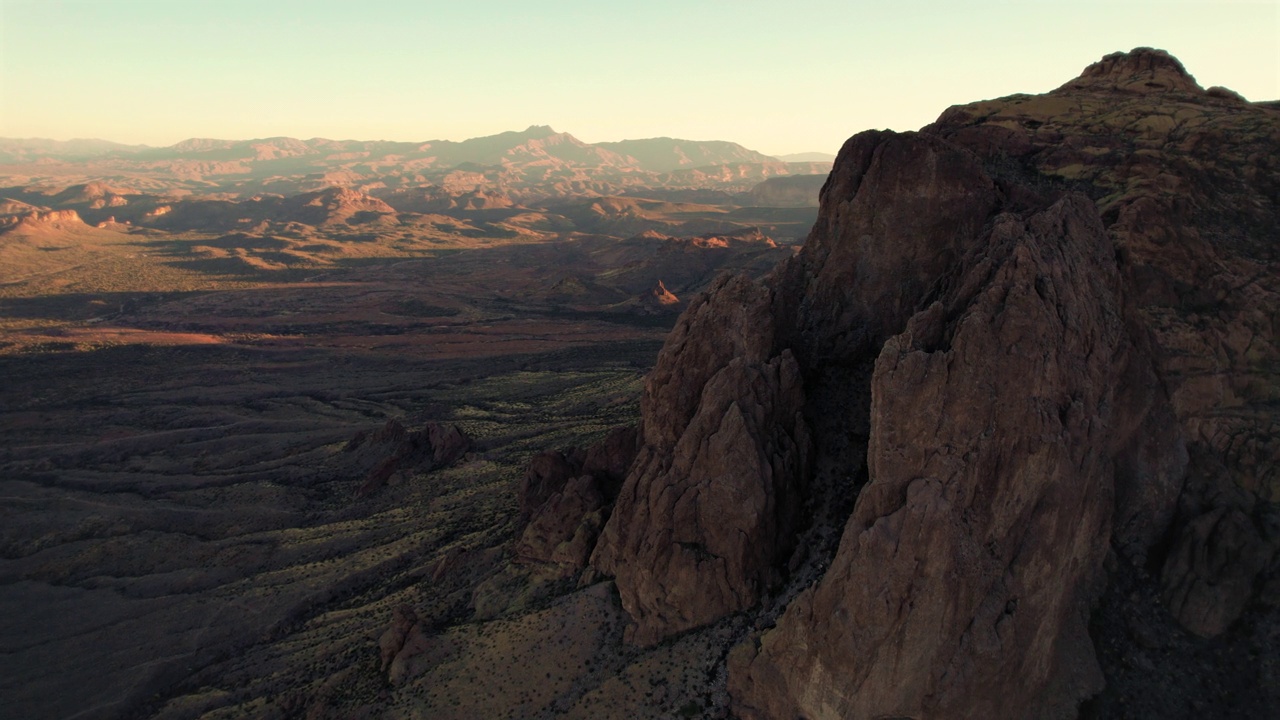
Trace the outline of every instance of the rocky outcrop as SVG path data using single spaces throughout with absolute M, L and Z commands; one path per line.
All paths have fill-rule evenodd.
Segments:
M 369 467 L 356 494 L 362 497 L 376 492 L 399 474 L 415 471 L 428 471 L 453 465 L 460 460 L 471 447 L 471 439 L 455 425 L 429 422 L 422 429 L 409 431 L 398 419 L 392 419 L 372 434 L 358 433 L 347 445 L 345 450 L 353 455 L 352 461 L 358 466 Z
M 32 209 L 27 211 L 0 216 L 0 232 L 11 232 L 15 234 L 30 234 L 35 235 L 62 232 L 71 232 L 89 228 L 75 210 L 56 210 Z
M 542 452 L 532 458 L 522 479 L 518 494 L 520 521 L 524 523 L 554 495 L 562 490 L 565 484 L 580 473 L 583 459 L 581 451 L 575 447 L 564 450 L 555 450 Z
M 1280 286 L 1267 238 L 1280 220 L 1280 180 L 1270 164 L 1280 148 L 1275 112 L 1224 92 L 1205 92 L 1164 52 L 1142 49 L 1105 58 L 1053 93 L 993 100 L 950 109 L 921 133 L 864 132 L 847 142 L 823 188 L 818 220 L 802 251 L 761 282 L 725 278 L 692 302 L 667 341 L 642 398 L 644 444 L 591 561 L 598 571 L 615 576 L 633 641 L 644 645 L 751 607 L 791 577 L 774 601 L 787 604 L 774 626 L 737 647 L 728 660 L 733 710 L 743 717 L 1073 717 L 1081 701 L 1102 690 L 1112 658 L 1100 656 L 1089 633 L 1091 611 L 1121 572 L 1128 588 L 1156 569 L 1164 599 L 1184 628 L 1208 638 L 1227 631 L 1278 576 L 1274 430 L 1280 377 L 1274 332 Z M 859 493 L 833 556 L 795 543 L 796 533 L 820 539 L 832 505 L 848 492 Z M 1104 637 L 1107 654 L 1134 641 Z
M 394 218 L 396 209 L 379 199 L 346 187 L 332 187 L 311 193 L 305 193 L 285 200 L 280 211 L 285 218 L 313 225 L 331 225 L 341 223 L 355 224 L 381 218 Z
M 541 453 L 532 459 L 521 484 L 519 499 L 523 527 L 513 550 L 520 560 L 554 564 L 561 567 L 565 575 L 576 573 L 585 567 L 619 491 L 622 480 L 636 455 L 639 435 L 636 427 L 613 428 L 602 440 L 586 449 L 575 448 Z
M 1130 422 L 1112 418 L 1129 411 L 1115 402 L 1128 348 L 1119 279 L 1109 240 L 1088 198 L 1073 194 L 1026 220 L 1010 212 L 996 216 L 986 237 L 974 242 L 951 291 L 923 308 L 880 351 L 872 381 L 870 478 L 847 525 L 839 552 L 823 580 L 793 603 L 754 656 L 745 650 L 736 657 L 730 682 L 742 717 L 1070 717 L 1077 703 L 1103 686 L 1086 629 L 1090 600 L 1099 588 L 1114 507 L 1112 429 Z
M 1280 116 L 1266 103 L 1250 104 L 1232 93 L 1202 90 L 1177 60 L 1160 50 L 1140 49 L 1108 56 L 1051 94 L 1036 97 L 1020 96 L 951 108 L 929 130 L 1021 174 L 1021 187 L 1059 183 L 1087 188 L 1095 197 L 1122 264 L 1138 327 L 1148 337 L 1154 370 L 1170 396 L 1173 420 L 1182 432 L 1157 435 L 1185 437 L 1185 448 L 1171 447 L 1164 458 L 1188 455 L 1187 482 L 1178 499 L 1166 557 L 1155 557 L 1165 600 L 1184 627 L 1209 638 L 1224 632 L 1239 617 L 1258 587 L 1276 575 L 1280 537 L 1269 520 L 1280 500 L 1280 448 L 1274 428 L 1280 423 L 1280 359 L 1274 313 L 1260 309 L 1280 307 L 1280 284 L 1271 236 L 1280 219 L 1280 177 L 1273 160 L 1280 145 Z M 1121 542 L 1140 567 L 1165 520 L 1130 512 L 1124 523 L 1134 531 Z M 1120 501 L 1130 492 L 1151 493 L 1151 483 L 1119 483 Z M 1120 467 L 1118 472 L 1143 475 L 1143 468 Z M 1147 463 L 1160 460 L 1161 452 L 1147 453 Z
M 770 292 L 744 277 L 719 280 L 709 297 L 695 302 L 674 329 L 647 381 L 642 399 L 644 442 L 591 561 L 596 570 L 616 577 L 622 603 L 636 623 L 627 632 L 633 643 L 650 644 L 669 634 L 695 627 L 752 606 L 778 578 L 776 563 L 787 551 L 796 525 L 802 482 L 808 471 L 811 440 L 800 412 L 805 400 L 798 366 L 791 352 L 774 353 Z
M 404 647 L 411 631 L 418 621 L 417 615 L 409 605 L 402 604 L 396 607 L 393 612 L 392 622 L 379 638 L 380 660 L 380 670 L 385 673 L 390 667 L 392 662 Z
M 1258 530 L 1250 516 L 1237 508 L 1216 507 L 1197 517 L 1182 530 L 1164 565 L 1165 602 L 1186 628 L 1201 637 L 1214 637 L 1226 631 L 1255 596 L 1255 585 L 1275 551 Z
M 1142 93 L 1163 92 L 1171 90 L 1194 93 L 1199 93 L 1204 91 L 1178 60 L 1165 52 L 1148 48 L 1139 48 L 1129 53 L 1118 52 L 1110 54 L 1085 69 L 1080 77 L 1065 84 L 1063 89 L 1101 89 L 1105 91 L 1117 90 Z
M 640 294 L 636 299 L 637 307 L 643 312 L 657 314 L 678 312 L 682 302 L 677 296 L 669 291 L 659 278 L 654 287 Z
M 588 474 L 570 478 L 535 511 L 516 544 L 515 551 L 518 558 L 558 564 L 570 571 L 580 570 L 585 566 L 607 517 L 609 506 L 598 479 Z

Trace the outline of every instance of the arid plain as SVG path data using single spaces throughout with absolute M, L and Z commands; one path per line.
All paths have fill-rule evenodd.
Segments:
M 613 427 L 636 422 L 641 380 L 685 301 L 730 269 L 760 274 L 791 253 L 816 215 L 817 188 L 829 163 L 782 163 L 727 143 L 652 142 L 624 156 L 539 127 L 444 148 L 337 148 L 285 139 L 231 143 L 193 142 L 166 151 L 1 142 L 5 231 L 0 237 L 0 423 L 3 427 L 2 691 L 11 717 L 209 717 L 508 716 L 645 707 L 664 717 L 678 698 L 701 697 L 717 659 L 696 647 L 623 650 L 621 609 L 603 584 L 573 595 L 570 581 L 512 562 L 520 483 L 533 456 L 550 449 L 590 445 Z M 360 492 L 369 475 L 397 452 L 387 423 L 415 430 L 431 422 L 458 429 L 468 440 L 446 467 L 411 461 L 374 492 Z M 428 651 L 391 683 L 378 644 L 401 605 L 435 632 Z

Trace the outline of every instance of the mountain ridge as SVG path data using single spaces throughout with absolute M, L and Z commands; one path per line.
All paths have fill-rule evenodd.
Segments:
M 693 140 L 663 136 L 659 137 L 586 143 L 567 132 L 558 132 L 546 125 L 532 125 L 522 131 L 507 131 L 455 141 L 440 139 L 408 141 L 389 140 L 339 139 L 316 137 L 303 139 L 291 136 L 273 136 L 238 139 L 206 137 L 191 137 L 166 146 L 120 143 L 103 139 L 75 139 L 62 141 L 44 138 L 22 138 L 0 137 L 0 163 L 7 164 L 47 159 L 97 157 L 112 154 L 154 156 L 198 154 L 266 146 L 314 154 L 329 151 L 371 151 L 375 149 L 411 153 L 443 148 L 466 148 L 500 146 L 511 140 L 517 144 L 559 136 L 569 142 L 609 150 L 615 148 L 646 148 L 633 158 L 641 169 L 663 172 L 682 167 L 722 164 L 727 161 L 778 162 L 781 158 L 760 153 L 733 142 L 721 140 Z M 679 151 L 687 148 L 705 162 L 671 162 L 666 158 L 656 161 L 646 161 L 657 148 Z M 805 162 L 821 162 L 824 158 L 799 160 Z
M 491 191 L 541 197 L 623 193 L 636 188 L 712 189 L 744 193 L 754 183 L 771 176 L 825 172 L 831 163 L 788 163 L 727 141 L 697 141 L 663 138 L 591 144 L 543 124 L 528 128 L 458 141 L 439 140 L 408 142 L 314 139 L 277 137 L 242 140 L 191 138 L 164 148 L 91 144 L 90 149 L 48 141 L 0 139 L 0 174 L 12 185 L 51 187 L 100 182 L 147 189 L 201 194 L 230 193 L 247 196 L 265 192 L 283 194 L 311 191 L 325 185 L 349 185 L 365 191 L 384 188 L 388 190 L 450 184 L 450 175 L 458 171 L 478 174 Z

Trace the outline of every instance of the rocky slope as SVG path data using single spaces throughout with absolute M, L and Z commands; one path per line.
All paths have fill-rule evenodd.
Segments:
M 845 144 L 822 191 L 819 218 L 802 251 L 764 280 L 725 279 L 689 304 L 645 384 L 641 447 L 590 562 L 596 571 L 615 577 L 634 643 L 647 645 L 754 607 L 761 626 L 730 653 L 728 682 L 733 711 L 743 718 L 1075 717 L 1082 706 L 1093 715 L 1185 716 L 1204 701 L 1178 676 L 1188 668 L 1169 648 L 1194 645 L 1201 675 L 1220 679 L 1213 707 L 1244 714 L 1275 706 L 1280 596 L 1279 358 L 1275 335 L 1280 286 L 1273 233 L 1280 224 L 1280 113 L 1220 89 L 1202 90 L 1176 60 L 1159 50 L 1110 55 L 1056 91 L 953 107 L 920 133 L 863 132 Z M 1257 660 L 1242 674 L 1231 663 L 1246 645 Z

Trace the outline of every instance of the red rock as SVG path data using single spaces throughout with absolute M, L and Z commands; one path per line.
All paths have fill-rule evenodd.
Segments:
M 660 279 L 659 279 L 654 287 L 640 295 L 637 299 L 642 306 L 652 309 L 659 309 L 668 308 L 680 305 L 680 299 L 668 290 Z
M 612 430 L 599 442 L 589 447 L 586 451 L 582 466 L 582 473 L 591 475 L 600 481 L 602 490 L 610 504 L 615 500 L 622 483 L 639 450 L 640 431 L 636 426 L 620 426 Z
M 513 548 L 520 560 L 558 564 L 569 574 L 582 570 L 586 565 L 621 484 L 636 455 L 639 432 L 633 425 L 614 428 L 601 440 L 584 451 L 577 448 L 541 453 L 533 458 L 522 482 L 520 494 L 521 519 L 526 522 Z
M 432 449 L 432 463 L 434 467 L 447 467 L 459 461 L 467 453 L 471 446 L 471 439 L 455 425 L 430 422 L 423 428 L 427 435 L 427 439 Z

